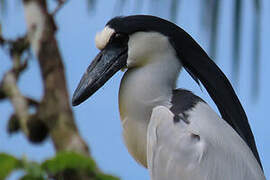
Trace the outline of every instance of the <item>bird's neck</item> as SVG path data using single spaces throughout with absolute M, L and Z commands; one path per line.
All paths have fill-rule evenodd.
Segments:
M 179 62 L 175 59 L 171 59 L 172 63 L 170 60 L 164 60 L 151 63 L 146 65 L 142 67 L 134 68 L 127 70 L 121 82 L 119 94 L 119 105 L 121 117 L 123 118 L 126 116 L 136 116 L 143 121 L 148 121 L 152 108 L 158 105 L 165 105 L 167 106 L 170 101 L 172 91 L 175 87 L 176 82 L 179 72 L 180 67 Z M 139 118 L 138 116 L 143 116 Z
M 181 67 L 180 62 L 176 59 L 174 55 L 165 55 L 164 57 L 160 56 L 152 62 L 145 65 L 141 67 L 137 67 L 127 70 L 122 79 L 120 88 L 119 93 L 119 109 L 124 131 L 124 138 L 128 147 L 129 151 L 134 157 L 138 161 L 146 167 L 146 139 L 148 122 L 149 122 L 152 110 L 155 106 L 162 105 L 169 107 L 172 94 L 172 91 L 175 87 L 177 78 Z

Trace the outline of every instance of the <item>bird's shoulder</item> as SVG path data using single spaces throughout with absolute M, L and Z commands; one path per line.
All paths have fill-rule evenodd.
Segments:
M 147 162 L 152 177 L 158 176 L 162 179 L 175 179 L 184 178 L 202 179 L 202 175 L 211 179 L 231 179 L 235 178 L 242 179 L 248 179 L 252 178 L 259 179 L 265 179 L 256 160 L 251 151 L 238 134 L 205 102 L 200 98 L 191 92 L 186 90 L 179 89 L 173 92 L 172 107 L 158 106 L 153 109 L 148 127 L 147 142 Z M 223 176 L 227 173 L 233 176 Z

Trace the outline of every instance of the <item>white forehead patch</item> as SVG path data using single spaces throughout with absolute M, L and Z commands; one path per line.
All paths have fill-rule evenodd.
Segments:
M 109 41 L 111 37 L 115 32 L 115 30 L 107 26 L 102 30 L 102 31 L 97 33 L 95 39 L 95 43 L 97 48 L 101 50 L 105 48 L 105 47 Z

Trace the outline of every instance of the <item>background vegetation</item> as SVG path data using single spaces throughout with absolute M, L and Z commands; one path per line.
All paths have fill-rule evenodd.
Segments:
M 57 41 L 56 34 L 59 28 L 55 22 L 56 16 L 69 1 L 61 0 L 21 0 L 17 4 L 24 7 L 25 21 L 27 28 L 27 32 L 19 37 L 13 38 L 7 38 L 2 33 L 2 27 L 0 22 L 0 46 L 8 55 L 12 65 L 11 69 L 5 72 L 0 83 L 0 101 L 9 100 L 13 106 L 14 112 L 10 116 L 6 133 L 13 134 L 21 131 L 29 141 L 35 144 L 43 143 L 49 136 L 52 140 L 56 151 L 57 152 L 55 156 L 43 162 L 34 162 L 29 160 L 25 157 L 17 158 L 10 154 L 0 153 L 0 179 L 5 179 L 14 171 L 22 170 L 24 172 L 20 179 L 99 179 L 117 179 L 117 178 L 103 173 L 97 166 L 90 154 L 88 146 L 80 135 L 69 103 L 70 99 L 66 85 L 66 80 L 63 57 Z M 207 51 L 213 60 L 217 61 L 218 45 L 222 6 L 223 0 L 206 0 L 196 2 L 200 4 L 200 16 L 198 17 L 201 27 L 206 33 L 209 44 Z M 251 0 L 253 9 L 252 18 L 251 34 L 252 38 L 252 72 L 254 73 L 251 80 L 252 96 L 254 100 L 258 97 L 260 88 L 259 80 L 260 76 L 260 65 L 261 57 L 260 53 L 262 37 L 261 32 L 262 7 L 264 2 L 261 0 Z M 243 19 L 244 5 L 245 1 L 239 0 L 235 0 L 233 4 L 232 25 L 231 63 L 232 69 L 231 73 L 236 87 L 239 81 L 241 53 L 242 47 L 242 33 L 247 30 L 243 28 Z M 27 68 L 31 68 L 28 64 L 31 59 L 36 59 L 39 65 L 43 87 L 43 97 L 38 100 L 24 95 L 18 87 L 19 80 L 23 73 Z M 181 7 L 184 2 L 183 0 L 170 0 L 166 1 L 158 0 L 149 0 L 150 12 L 163 16 L 167 16 L 173 22 L 177 23 Z M 132 0 L 116 0 L 114 6 L 114 15 L 119 15 L 127 6 Z M 95 13 L 97 0 L 86 0 L 90 20 L 92 13 Z M 8 14 L 6 7 L 8 0 L 0 0 L 2 19 Z M 143 8 L 144 0 L 136 0 L 132 7 L 135 13 Z M 35 15 L 29 7 L 34 4 L 40 15 L 42 20 L 33 18 Z

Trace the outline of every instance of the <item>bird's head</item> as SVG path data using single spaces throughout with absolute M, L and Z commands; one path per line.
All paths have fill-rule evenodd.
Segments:
M 172 23 L 158 17 L 142 15 L 136 15 L 138 16 L 117 17 L 112 19 L 108 22 L 103 30 L 96 35 L 95 40 L 96 47 L 101 51 L 99 53 L 95 58 L 87 69 L 80 82 L 74 94 L 72 101 L 72 105 L 78 105 L 89 97 L 94 93 L 119 70 L 123 68 L 130 68 L 143 66 L 156 58 L 150 57 L 156 55 L 165 53 L 169 51 L 173 51 L 172 53 L 175 53 L 169 42 L 169 34 L 178 27 Z

